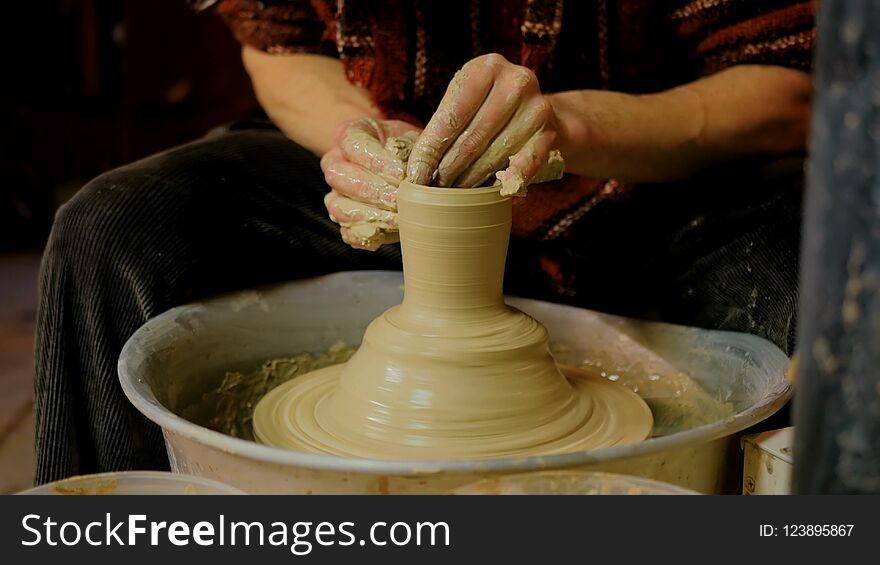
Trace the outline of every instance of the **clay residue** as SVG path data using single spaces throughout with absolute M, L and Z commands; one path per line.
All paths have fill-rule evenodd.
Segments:
M 344 224 L 340 232 L 344 242 L 354 247 L 370 251 L 374 251 L 385 244 L 396 243 L 399 239 L 396 233 L 390 224 L 383 222 L 362 221 L 349 224 Z
M 561 152 L 557 150 L 551 151 L 547 162 L 528 183 L 518 171 L 509 169 L 496 173 L 496 180 L 501 183 L 501 188 L 500 193 L 505 196 L 525 196 L 527 191 L 528 184 L 536 184 L 561 179 L 564 173 L 565 165 Z
M 51 485 L 52 490 L 62 495 L 73 495 L 77 496 L 86 495 L 106 495 L 115 491 L 117 487 L 117 481 L 110 479 L 96 480 L 79 478 L 75 478 L 66 481 L 62 481 L 56 484 Z
M 405 164 L 408 160 L 413 146 L 414 140 L 409 137 L 401 136 L 403 137 L 390 137 L 386 140 L 385 149 L 392 153 L 395 157 L 399 159 Z
M 181 416 L 194 423 L 231 436 L 254 441 L 252 422 L 254 408 L 259 400 L 269 391 L 295 377 L 332 365 L 348 361 L 355 349 L 339 341 L 327 351 L 322 353 L 303 353 L 295 356 L 270 360 L 251 372 L 227 372 L 217 387 L 204 393 L 200 399 L 181 411 Z
M 652 437 L 661 437 L 715 423 L 734 416 L 737 410 L 730 401 L 721 397 L 721 392 L 711 393 L 687 373 L 660 362 L 628 362 L 624 364 L 614 360 L 613 354 L 603 357 L 589 356 L 567 344 L 555 343 L 550 347 L 555 357 L 562 363 L 569 363 L 597 377 L 618 383 L 638 393 L 651 409 L 654 419 Z

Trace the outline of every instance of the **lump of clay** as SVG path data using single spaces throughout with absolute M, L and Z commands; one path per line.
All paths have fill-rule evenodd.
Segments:
M 501 183 L 500 195 L 504 196 L 525 196 L 527 191 L 527 184 L 524 178 L 516 171 L 506 169 L 495 174 L 497 181 Z M 536 184 L 561 179 L 564 173 L 565 165 L 560 150 L 551 151 L 547 162 L 531 180 L 530 184 Z
M 503 303 L 502 282 L 511 221 L 511 199 L 501 195 L 499 186 L 473 189 L 447 189 L 419 186 L 403 182 L 398 197 L 400 234 L 404 261 L 405 290 L 403 303 L 388 310 L 369 325 L 360 348 L 346 364 L 318 370 L 277 387 L 259 402 L 254 417 L 254 434 L 262 443 L 301 451 L 382 459 L 448 459 L 540 455 L 612 446 L 644 440 L 651 432 L 652 416 L 646 404 L 633 392 L 616 383 L 573 370 L 563 375 L 549 352 L 546 329 L 533 318 Z

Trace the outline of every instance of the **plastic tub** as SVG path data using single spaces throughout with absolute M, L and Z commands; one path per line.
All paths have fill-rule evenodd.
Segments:
M 401 301 L 403 276 L 398 272 L 364 271 L 338 273 L 219 297 L 172 309 L 148 321 L 126 343 L 119 360 L 120 381 L 127 398 L 147 417 L 162 428 L 173 470 L 217 479 L 250 493 L 333 494 L 445 493 L 485 477 L 550 470 L 600 471 L 647 477 L 704 493 L 737 493 L 742 475 L 742 457 L 736 434 L 773 414 L 791 397 L 792 389 L 784 374 L 789 358 L 771 343 L 755 336 L 633 320 L 564 305 L 511 297 L 507 301 L 546 324 L 557 360 L 601 373 L 630 387 L 646 400 L 655 416 L 655 435 L 642 443 L 549 456 L 489 459 L 406 461 L 365 459 L 289 451 L 235 438 L 196 424 L 180 416 L 187 407 L 220 384 L 226 371 L 251 371 L 267 360 L 307 352 L 324 352 L 339 340 L 358 346 L 367 325 L 379 314 Z M 730 410 L 714 411 L 719 402 Z
M 76 476 L 46 484 L 18 493 L 22 495 L 242 495 L 246 493 L 218 481 L 196 476 L 154 471 L 126 471 Z
M 697 495 L 697 492 L 666 483 L 639 477 L 608 473 L 551 471 L 545 472 L 487 478 L 461 487 L 452 492 L 457 495 Z

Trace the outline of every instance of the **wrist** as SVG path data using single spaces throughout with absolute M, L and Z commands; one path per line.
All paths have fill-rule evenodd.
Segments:
M 689 91 L 682 89 L 655 94 L 634 95 L 615 92 L 587 90 L 563 92 L 547 95 L 557 117 L 558 146 L 565 160 L 567 172 L 593 178 L 611 178 L 632 182 L 664 182 L 685 177 L 700 167 L 704 159 L 704 134 L 705 116 L 700 97 Z
M 617 93 L 602 91 L 581 90 L 556 93 L 547 96 L 556 116 L 557 128 L 557 146 L 565 161 L 565 169 L 567 173 L 594 178 L 612 178 L 617 177 L 629 153 L 626 147 L 627 121 L 623 115 L 630 112 L 633 96 Z
M 553 108 L 556 124 L 556 142 L 554 148 L 560 151 L 565 161 L 565 173 L 584 174 L 579 171 L 582 167 L 581 148 L 588 146 L 588 126 L 586 122 L 572 107 L 570 96 L 566 96 L 567 93 L 555 93 L 544 96 Z

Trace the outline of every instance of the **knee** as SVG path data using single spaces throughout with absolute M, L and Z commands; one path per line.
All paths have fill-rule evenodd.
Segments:
M 44 257 L 44 271 L 62 269 L 68 273 L 106 276 L 108 272 L 118 267 L 122 256 L 132 252 L 139 234 L 139 218 L 147 219 L 155 214 L 156 191 L 148 188 L 149 178 L 140 172 L 133 172 L 123 168 L 108 172 L 96 178 L 87 184 L 68 202 L 61 207 L 56 214 Z M 149 222 L 140 221 L 143 226 Z
M 64 256 L 74 253 L 79 254 L 95 249 L 106 238 L 113 238 L 111 232 L 122 223 L 113 222 L 117 207 L 115 192 L 119 186 L 130 181 L 115 171 L 111 171 L 94 179 L 77 192 L 75 196 L 61 207 L 56 214 L 47 249 L 49 254 Z

